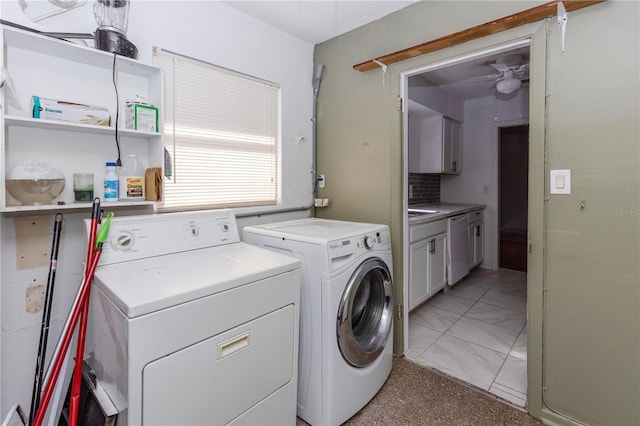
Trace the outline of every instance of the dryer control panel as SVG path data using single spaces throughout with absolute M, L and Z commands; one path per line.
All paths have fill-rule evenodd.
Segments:
M 110 264 L 210 247 L 214 247 L 239 242 L 240 240 L 234 213 L 229 209 L 201 212 L 192 212 L 116 217 L 112 219 L 108 236 L 104 245 L 100 261 L 100 265 Z M 85 233 L 87 242 L 90 226 L 90 220 L 86 219 L 85 224 Z

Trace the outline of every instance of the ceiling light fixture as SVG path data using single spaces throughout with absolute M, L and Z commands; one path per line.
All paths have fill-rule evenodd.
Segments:
M 496 86 L 496 90 L 500 93 L 505 94 L 510 94 L 518 90 L 521 86 L 521 80 L 517 78 L 514 78 L 514 74 L 513 70 L 508 70 L 504 72 L 504 78 L 498 82 Z

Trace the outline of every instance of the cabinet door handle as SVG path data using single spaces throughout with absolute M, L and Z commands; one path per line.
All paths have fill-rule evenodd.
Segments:
M 430 252 L 431 254 L 435 254 L 436 250 L 435 245 L 435 238 L 430 240 Z
M 452 163 L 452 169 L 453 171 L 457 171 L 457 163 L 458 162 L 454 161 Z
M 480 236 L 480 227 L 481 229 L 480 225 L 477 225 L 476 228 L 476 236 Z

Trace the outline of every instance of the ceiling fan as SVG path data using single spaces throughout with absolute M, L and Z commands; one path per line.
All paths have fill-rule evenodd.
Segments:
M 497 74 L 470 78 L 469 81 L 481 81 L 492 80 L 496 81 L 496 90 L 500 93 L 505 94 L 509 94 L 513 93 L 519 89 L 523 82 L 528 82 L 529 72 L 529 64 L 524 62 L 522 55 L 514 54 L 498 57 L 494 62 L 485 64 L 496 69 Z

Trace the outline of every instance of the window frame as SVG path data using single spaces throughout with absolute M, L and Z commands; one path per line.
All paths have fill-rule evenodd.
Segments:
M 167 195 L 166 184 L 171 183 L 167 179 L 163 180 L 164 193 L 162 201 L 157 204 L 157 212 L 166 212 L 217 209 L 224 208 L 250 208 L 273 207 L 281 205 L 282 199 L 282 157 L 283 153 L 282 140 L 282 88 L 280 84 L 195 58 L 166 49 L 153 47 L 153 61 L 155 65 L 162 69 L 162 75 L 163 99 L 167 99 L 168 93 L 171 89 L 175 91 L 175 82 L 170 85 L 166 80 L 165 65 L 159 61 L 160 55 L 164 55 L 170 60 L 182 60 L 201 67 L 233 77 L 267 86 L 275 90 L 274 107 L 270 112 L 276 114 L 273 138 L 274 142 L 272 150 L 273 162 L 273 196 L 270 198 L 241 201 L 232 200 L 217 202 L 180 204 L 174 203 L 167 205 L 166 200 Z M 176 114 L 175 110 L 170 111 L 165 105 L 163 116 L 163 132 L 164 136 L 163 147 L 169 152 L 173 163 L 176 157 L 175 147 L 180 144 L 176 142 L 176 129 L 181 125 L 175 121 Z M 171 105 L 175 108 L 175 98 L 174 94 Z M 212 127 L 206 130 L 215 131 Z M 232 182 L 229 178 L 226 182 Z

